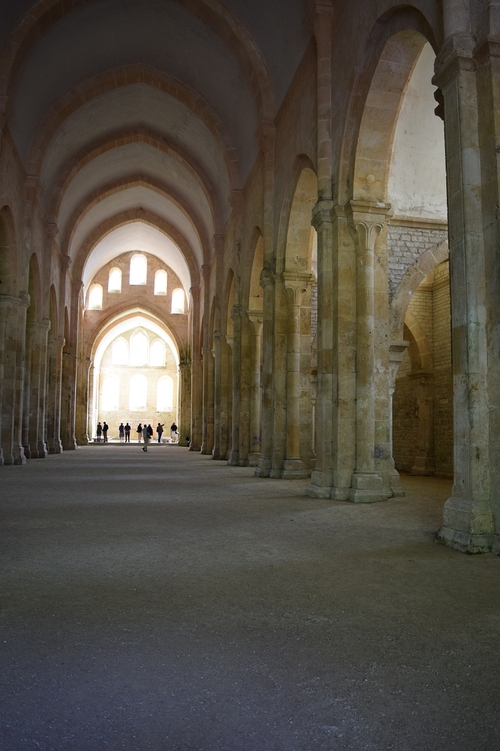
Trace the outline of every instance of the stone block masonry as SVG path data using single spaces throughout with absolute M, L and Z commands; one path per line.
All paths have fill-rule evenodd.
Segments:
M 431 227 L 426 228 L 422 227 L 402 226 L 391 223 L 388 227 L 388 271 L 389 299 L 391 300 L 409 268 L 415 265 L 422 253 L 447 240 L 447 230 L 439 228 Z

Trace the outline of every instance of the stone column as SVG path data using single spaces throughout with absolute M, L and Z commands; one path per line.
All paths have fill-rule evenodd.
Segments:
M 417 451 L 411 473 L 413 475 L 435 475 L 434 444 L 433 405 L 433 395 L 434 377 L 433 373 L 425 373 L 423 372 L 410 374 L 410 378 L 413 382 L 419 410 L 418 418 L 419 422 L 418 427 L 418 440 Z
M 90 370 L 93 376 L 93 367 L 91 367 L 91 360 L 85 356 L 78 359 L 78 370 L 76 400 L 76 427 L 75 429 L 76 441 L 78 445 L 87 445 L 89 442 L 88 428 L 89 430 L 88 411 L 88 406 L 90 399 Z
M 489 0 L 487 9 L 482 16 L 483 27 L 480 33 L 475 33 L 476 48 L 475 57 L 478 66 L 476 75 L 478 92 L 479 126 L 478 135 L 481 159 L 482 207 L 482 225 L 484 229 L 485 261 L 486 335 L 487 359 L 487 390 L 489 429 L 488 457 L 489 461 L 489 494 L 494 521 L 495 531 L 491 550 L 495 554 L 500 555 L 500 474 L 498 470 L 500 453 L 500 372 L 498 353 L 500 349 L 500 310 L 499 306 L 500 268 L 499 248 L 500 244 L 499 208 L 500 204 L 500 172 L 499 159 L 500 125 L 500 5 L 497 0 Z
M 250 416 L 250 443 L 248 464 L 255 467 L 258 466 L 259 459 L 261 452 L 261 430 L 262 408 L 261 370 L 262 352 L 262 313 L 259 311 L 249 311 L 249 317 L 253 330 L 252 362 L 251 373 Z
M 239 442 L 239 455 L 238 466 L 248 466 L 251 441 L 250 423 L 251 417 L 251 400 L 253 376 L 252 357 L 252 346 L 253 328 L 247 311 L 241 315 L 241 353 L 240 386 L 240 419 Z
M 383 479 L 375 472 L 376 445 L 375 430 L 376 371 L 375 366 L 375 243 L 384 224 L 387 207 L 378 207 L 358 202 L 351 202 L 351 223 L 356 249 L 356 467 L 352 477 L 350 499 L 355 502 L 371 502 L 385 500 L 389 495 L 388 489 L 384 487 Z
M 192 423 L 191 412 L 191 382 L 192 378 L 191 369 L 191 362 L 188 353 L 184 353 L 181 357 L 179 369 L 180 387 L 179 391 L 180 395 L 179 424 L 179 445 L 187 447 L 189 444 L 185 437 L 190 436 L 190 431 Z
M 286 453 L 287 400 L 286 395 L 287 377 L 288 313 L 287 295 L 283 276 L 277 273 L 274 277 L 274 317 L 273 340 L 273 354 L 272 361 L 273 365 L 272 380 L 273 401 L 272 418 L 272 453 L 271 470 L 269 474 L 270 478 L 282 478 Z
M 51 325 L 49 319 L 43 319 L 43 323 L 28 324 L 28 328 L 33 327 L 31 359 L 30 397 L 29 442 L 31 453 L 31 458 L 45 458 L 48 454 L 45 437 L 46 381 L 48 333 Z
M 221 375 L 222 371 L 221 364 L 222 335 L 220 330 L 215 330 L 214 335 L 215 348 L 214 357 L 214 442 L 212 455 L 213 459 L 219 459 L 223 458 L 221 455 Z
M 393 452 L 393 401 L 396 384 L 397 373 L 403 359 L 405 352 L 410 342 L 403 342 L 390 345 L 389 350 L 389 417 L 390 423 L 389 427 L 390 443 L 390 459 L 389 463 L 390 483 L 393 497 L 403 497 L 405 494 L 401 486 L 399 474 L 395 467 Z
M 206 454 L 212 454 L 214 446 L 214 352 L 208 345 L 203 351 L 203 366 L 204 388 L 203 402 L 205 430 L 205 443 L 203 444 L 201 453 Z
M 75 431 L 76 386 L 77 356 L 70 348 L 71 345 L 66 344 L 63 351 L 63 373 L 61 393 L 61 438 L 64 450 L 75 450 L 77 446 Z
M 300 322 L 301 310 L 300 305 L 302 296 L 307 292 L 307 286 L 311 278 L 311 274 L 295 274 L 283 273 L 288 299 L 288 320 L 286 390 L 286 454 L 282 475 L 283 479 L 302 479 L 308 477 L 308 472 L 300 456 L 300 398 L 301 394 L 300 351 Z
M 437 535 L 439 541 L 463 552 L 473 553 L 491 550 L 494 532 L 490 484 L 490 420 L 488 400 L 488 351 L 485 253 L 481 193 L 481 171 L 476 63 L 473 56 L 475 41 L 468 33 L 468 21 L 464 15 L 463 26 L 447 26 L 451 33 L 437 57 L 435 82 L 442 90 L 444 103 L 449 225 L 450 267 L 452 322 L 454 417 L 454 481 L 452 495 L 445 503 L 442 526 Z M 449 2 L 444 2 L 445 22 L 451 24 L 454 18 Z M 496 159 L 492 153 L 488 159 Z M 498 378 L 494 386 L 498 390 Z
M 202 404 L 203 394 L 203 384 L 202 357 L 200 345 L 201 339 L 201 286 L 191 288 L 192 304 L 192 325 L 191 340 L 190 363 L 191 378 L 190 393 L 190 424 L 189 429 L 185 431 L 182 438 L 184 442 L 187 435 L 190 435 L 190 450 L 199 452 L 202 446 L 203 422 L 203 408 Z
M 26 327 L 25 344 L 24 371 L 23 396 L 22 419 L 22 444 L 25 457 L 29 460 L 32 456 L 30 444 L 30 425 L 33 407 L 32 402 L 31 386 L 33 366 L 32 362 L 36 327 L 35 322 L 28 322 Z M 35 456 L 35 447 L 33 453 Z
M 47 442 L 49 454 L 59 454 L 63 452 L 60 436 L 61 404 L 62 355 L 64 343 L 64 338 L 60 337 L 49 341 L 48 356 L 47 401 L 47 415 L 46 428 Z
M 1 415 L 1 443 L 3 455 L 3 463 L 7 465 L 18 465 L 26 463 L 26 459 L 22 445 L 24 367 L 26 320 L 26 312 L 29 305 L 29 296 L 22 294 L 19 298 L 0 294 L 0 357 L 2 364 L 2 385 L 1 394 L 2 398 Z
M 231 316 L 233 323 L 232 354 L 232 382 L 230 386 L 232 397 L 232 413 L 231 426 L 228 456 L 228 465 L 235 466 L 239 465 L 240 433 L 241 427 L 240 423 L 241 411 L 241 343 L 242 334 L 241 315 L 241 305 L 233 305 L 231 312 Z
M 274 329 L 274 276 L 264 268 L 261 274 L 260 284 L 263 289 L 263 314 L 262 337 L 262 412 L 261 435 L 262 447 L 255 475 L 261 477 L 269 477 L 271 472 L 273 437 L 273 351 Z
M 318 254 L 318 285 L 317 384 L 316 466 L 312 473 L 311 482 L 307 490 L 309 496 L 321 498 L 329 498 L 334 484 L 334 427 L 336 423 L 334 419 L 334 404 L 338 404 L 338 400 L 334 397 L 334 385 L 333 354 L 338 345 L 334 337 L 334 315 L 337 326 L 339 321 L 334 304 L 335 299 L 333 266 L 338 257 L 334 252 L 333 242 L 332 201 L 321 200 L 314 206 L 312 223 L 317 232 Z
M 232 385 L 233 381 L 232 372 L 232 352 L 233 338 L 225 335 L 221 337 L 221 389 L 220 412 L 221 416 L 220 425 L 220 459 L 227 461 L 230 448 L 230 443 L 232 432 Z

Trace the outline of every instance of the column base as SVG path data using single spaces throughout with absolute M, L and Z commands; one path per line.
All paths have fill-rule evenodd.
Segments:
M 306 493 L 309 497 L 326 499 L 331 497 L 333 481 L 332 471 L 323 471 L 314 469 L 312 473 L 311 478 L 311 482 L 306 491 Z
M 351 488 L 349 494 L 349 501 L 361 503 L 369 503 L 383 501 L 387 500 L 388 494 L 383 485 L 383 479 L 374 473 L 354 473 L 352 479 Z
M 254 467 L 258 467 L 260 457 L 260 453 L 250 453 L 248 457 L 248 466 Z
M 60 441 L 59 441 L 54 444 L 55 445 L 49 446 L 49 454 L 59 454 L 63 453 L 63 449 L 62 445 Z
M 268 457 L 267 459 L 261 455 L 259 458 L 258 465 L 255 471 L 254 476 L 264 478 L 270 477 L 271 467 L 271 461 Z
M 239 458 L 239 451 L 230 451 L 229 454 L 228 460 L 227 462 L 229 466 L 238 466 Z
M 405 493 L 402 488 L 400 482 L 400 475 L 395 469 L 390 476 L 390 486 L 392 493 L 392 497 L 404 497 Z
M 284 463 L 284 467 L 280 474 L 282 479 L 306 479 L 309 475 L 308 471 L 301 459 L 285 459 Z
M 495 535 L 493 539 L 492 548 L 491 552 L 495 555 L 500 555 L 500 537 L 499 535 Z
M 484 503 L 475 502 L 469 499 L 462 499 L 451 496 L 445 503 L 443 514 L 443 525 L 436 534 L 436 540 L 442 544 L 464 553 L 473 554 L 491 552 L 494 541 L 494 533 L 493 518 L 491 512 Z

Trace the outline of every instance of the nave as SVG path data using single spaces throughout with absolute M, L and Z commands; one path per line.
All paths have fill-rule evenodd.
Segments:
M 146 456 L 135 443 L 124 445 L 88 446 L 18 468 L 4 467 L 1 476 L 2 539 L 1 717 L 0 747 L 9 751 L 119 749 L 130 751 L 356 751 L 445 749 L 484 751 L 500 747 L 498 641 L 500 637 L 498 571 L 500 560 L 493 555 L 465 556 L 433 542 L 450 481 L 436 478 L 401 476 L 406 496 L 378 504 L 360 504 L 305 497 L 308 479 L 285 483 L 255 477 L 251 467 L 232 467 L 179 446 L 152 445 Z

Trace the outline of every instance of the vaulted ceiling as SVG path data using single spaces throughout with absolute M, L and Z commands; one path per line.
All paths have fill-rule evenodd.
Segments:
M 57 224 L 60 251 L 71 258 L 73 271 L 89 282 L 89 275 L 117 254 L 151 242 L 151 247 L 176 269 L 186 286 L 196 285 L 192 269 L 210 261 L 213 234 L 222 232 L 231 211 L 231 193 L 242 188 L 259 153 L 262 121 L 274 118 L 309 42 L 310 32 L 304 23 L 307 0 L 139 0 L 46 0 L 36 3 L 25 0 L 3 0 L 0 9 L 0 95 L 8 97 L 8 129 L 28 175 L 39 186 L 39 203 L 49 222 Z

